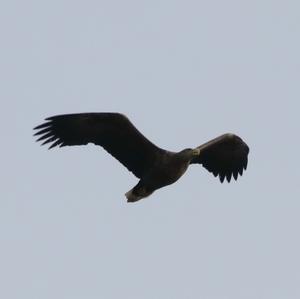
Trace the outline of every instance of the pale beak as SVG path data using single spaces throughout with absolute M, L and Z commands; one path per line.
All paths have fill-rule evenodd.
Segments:
M 193 156 L 199 156 L 200 154 L 200 149 L 199 148 L 195 148 L 194 150 L 193 148 Z

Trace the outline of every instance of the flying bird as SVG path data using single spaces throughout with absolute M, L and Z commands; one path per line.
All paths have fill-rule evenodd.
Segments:
M 158 147 L 144 136 L 131 122 L 125 115 L 118 113 L 80 113 L 72 114 L 58 115 L 46 118 L 44 123 L 34 128 L 37 132 L 33 135 L 38 136 L 37 141 L 43 141 L 42 145 L 46 144 L 50 144 L 49 149 L 59 146 L 60 147 L 78 145 L 85 145 L 89 143 L 93 143 L 101 146 L 109 153 L 121 163 L 139 179 L 138 184 L 125 194 L 128 202 L 135 202 L 152 194 L 155 190 L 174 183 L 185 173 L 190 164 L 201 164 L 223 183 L 225 177 L 229 183 L 232 177 L 237 180 L 238 176 L 243 174 L 247 167 L 249 148 L 245 142 L 238 136 L 230 133 L 224 134 L 206 143 L 195 148 L 187 148 L 177 152 L 172 152 Z

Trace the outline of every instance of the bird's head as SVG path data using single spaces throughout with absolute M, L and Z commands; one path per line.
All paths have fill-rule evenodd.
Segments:
M 200 152 L 200 149 L 198 148 L 193 148 L 195 149 L 189 148 L 187 148 L 183 150 L 180 152 L 180 156 L 181 155 L 187 159 L 188 160 L 190 160 L 197 156 L 199 156 Z

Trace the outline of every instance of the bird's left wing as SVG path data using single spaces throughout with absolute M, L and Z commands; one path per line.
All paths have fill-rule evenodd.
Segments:
M 154 164 L 158 156 L 165 152 L 150 141 L 141 133 L 136 128 L 125 115 L 118 113 L 80 113 L 78 114 L 71 114 L 59 115 L 47 118 L 46 122 L 34 128 L 37 131 L 35 135 L 39 135 L 38 141 L 43 141 L 43 144 L 50 144 L 49 149 L 58 146 L 84 145 L 89 143 L 93 143 L 101 146 L 138 177 L 141 178 L 145 172 Z
M 223 182 L 226 176 L 227 181 L 230 182 L 232 175 L 236 181 L 238 174 L 242 175 L 244 169 L 245 171 L 247 167 L 249 148 L 245 142 L 238 136 L 233 134 L 227 133 L 216 138 L 198 147 L 200 150 L 200 154 L 193 159 L 190 163 L 198 163 L 203 165 L 208 171 L 213 173 L 215 176 L 219 176 L 221 182 Z

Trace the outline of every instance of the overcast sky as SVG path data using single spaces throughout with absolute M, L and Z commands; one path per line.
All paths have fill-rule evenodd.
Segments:
M 300 195 L 299 188 L 300 176 L 299 105 L 300 93 L 300 2 L 291 0 L 213 1 L 142 0 L 78 1 L 57 0 L 47 1 L 21 1 L 11 0 L 0 3 L 0 39 L 1 162 L 0 173 L 1 188 L 0 211 L 0 297 L 7 299 L 76 299 L 80 298 L 131 299 L 207 299 L 300 298 Z M 225 132 L 235 132 L 248 143 L 250 150 L 248 171 L 236 182 L 222 184 L 201 166 L 192 166 L 180 181 L 135 204 L 127 204 L 123 194 L 137 184 L 137 179 L 101 148 L 93 145 L 50 150 L 34 142 L 32 128 L 42 122 L 45 117 L 57 114 L 89 111 L 116 111 L 125 113 L 148 138 L 165 149 L 176 150 L 199 145 Z

